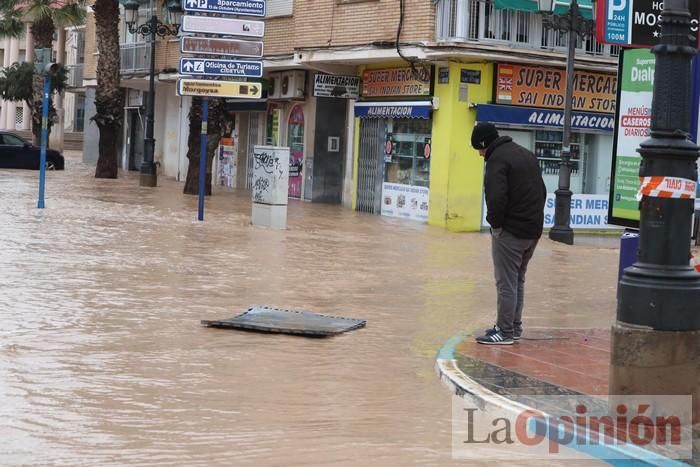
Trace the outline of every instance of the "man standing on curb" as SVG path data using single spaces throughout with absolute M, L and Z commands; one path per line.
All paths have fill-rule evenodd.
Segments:
M 507 136 L 500 137 L 494 125 L 490 123 L 480 123 L 474 128 L 471 138 L 471 144 L 485 160 L 485 194 L 487 209 L 487 220 L 491 227 L 492 251 L 497 291 L 497 321 L 495 326 L 476 339 L 479 344 L 510 345 L 521 338 L 522 331 L 522 312 L 524 300 L 524 286 L 526 270 L 543 230 L 546 191 L 538 161 L 532 152 L 514 142 Z

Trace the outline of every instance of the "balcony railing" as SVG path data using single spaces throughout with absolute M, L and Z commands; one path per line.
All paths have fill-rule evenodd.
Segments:
M 69 72 L 68 77 L 67 87 L 72 88 L 83 87 L 83 76 L 84 64 L 74 64 L 72 65 L 68 65 L 66 66 Z
M 491 0 L 439 0 L 437 6 L 437 16 L 436 39 L 440 41 L 459 42 L 477 42 L 499 44 L 525 48 L 548 50 L 566 50 L 568 37 L 566 33 L 543 27 L 541 16 L 536 12 L 496 9 Z M 619 52 L 619 47 L 598 43 L 595 38 L 586 36 L 584 39 L 578 38 L 577 52 L 589 55 L 615 57 Z
M 147 72 L 149 68 L 150 50 L 150 44 L 143 42 L 137 42 L 133 43 L 120 44 L 120 72 L 124 73 Z

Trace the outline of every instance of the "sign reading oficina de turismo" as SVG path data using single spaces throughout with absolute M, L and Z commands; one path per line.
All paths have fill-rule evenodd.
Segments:
M 248 16 L 265 17 L 265 1 L 261 0 L 184 0 L 183 5 L 183 9 L 187 12 L 212 13 Z
M 262 77 L 263 71 L 263 65 L 261 61 L 226 60 L 222 59 L 194 58 L 181 58 L 179 64 L 179 69 L 180 73 L 188 75 L 209 76 L 223 76 L 234 77 L 257 78 Z
M 663 9 L 663 0 L 598 0 L 596 8 L 596 39 L 600 42 L 625 46 L 650 47 L 659 43 L 661 34 L 661 16 Z M 691 15 L 691 29 L 694 41 L 698 39 L 698 20 L 700 13 L 700 2 L 692 0 L 688 2 Z

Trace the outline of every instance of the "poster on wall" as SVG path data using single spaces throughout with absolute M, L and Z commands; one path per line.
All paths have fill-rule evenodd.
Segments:
M 617 115 L 613 143 L 613 153 L 609 215 L 612 224 L 637 228 L 640 216 L 637 195 L 640 186 L 639 171 L 641 157 L 637 151 L 641 143 L 650 137 L 651 109 L 654 83 L 655 57 L 648 49 L 629 49 L 623 51 L 620 60 L 620 70 L 619 111 Z
M 429 188 L 424 187 L 384 182 L 382 188 L 382 203 L 381 214 L 385 216 L 404 218 L 424 222 L 428 222 Z
M 235 182 L 237 170 L 237 159 L 236 140 L 238 135 L 236 133 L 235 137 L 226 138 L 222 138 L 218 153 L 217 168 L 217 185 L 224 188 L 235 188 L 236 186 Z
M 431 82 L 432 72 L 430 67 L 419 67 L 414 70 L 410 67 L 405 68 L 399 68 L 367 70 L 363 73 L 362 80 L 362 89 L 361 93 L 362 97 L 386 97 L 409 96 L 431 96 Z
M 614 229 L 618 228 L 608 224 L 608 199 L 607 195 L 593 195 L 573 194 L 571 204 L 571 227 L 576 230 L 593 230 Z M 555 194 L 548 192 L 544 210 L 544 229 L 552 228 L 554 224 L 555 208 Z M 487 207 L 484 199 L 483 210 L 482 227 L 486 228 L 490 227 L 486 219 L 487 213 Z
M 296 198 L 301 198 L 302 194 L 302 176 L 304 153 L 304 117 L 302 105 L 297 105 L 291 111 L 288 122 L 288 145 L 290 150 L 289 161 L 289 197 Z
M 564 69 L 511 64 L 497 64 L 496 102 L 500 104 L 551 109 L 563 109 L 564 105 L 566 85 L 566 74 Z M 577 70 L 574 75 L 573 106 L 573 111 L 604 113 L 614 113 L 616 108 L 617 75 L 613 74 Z

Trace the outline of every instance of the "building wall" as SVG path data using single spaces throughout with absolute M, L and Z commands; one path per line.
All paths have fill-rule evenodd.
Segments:
M 88 80 L 91 79 L 96 79 L 96 70 L 98 54 L 97 55 L 96 33 L 95 28 L 94 15 L 91 8 L 88 8 L 88 13 L 85 22 L 85 52 L 84 79 Z
M 439 100 L 439 109 L 433 115 L 432 148 L 430 182 L 429 224 L 442 226 L 454 231 L 475 231 L 480 229 L 481 221 L 483 181 L 483 160 L 469 143 L 470 129 L 474 127 L 476 120 L 476 110 L 469 107 L 474 104 L 489 102 L 492 96 L 493 70 L 492 64 L 464 64 L 449 62 L 449 84 L 438 84 L 436 75 L 435 95 Z M 481 70 L 481 84 L 460 84 L 460 69 Z
M 168 177 L 177 178 L 179 169 L 179 140 L 178 136 L 180 131 L 180 99 L 174 98 L 169 96 L 160 100 L 164 102 L 165 112 L 164 118 L 160 120 L 165 120 L 164 131 L 160 147 L 161 149 L 161 167 L 161 175 Z
M 292 17 L 279 17 L 265 20 L 264 52 L 266 56 L 274 55 L 291 54 L 294 46 L 294 21 Z
M 373 41 L 395 41 L 399 22 L 400 0 L 371 0 L 367 1 L 345 0 L 296 0 L 294 6 L 294 29 L 293 38 L 295 47 L 317 47 L 359 44 L 366 44 Z M 405 0 L 404 19 L 401 41 L 429 41 L 434 37 L 435 23 L 435 8 L 432 1 L 420 0 Z

